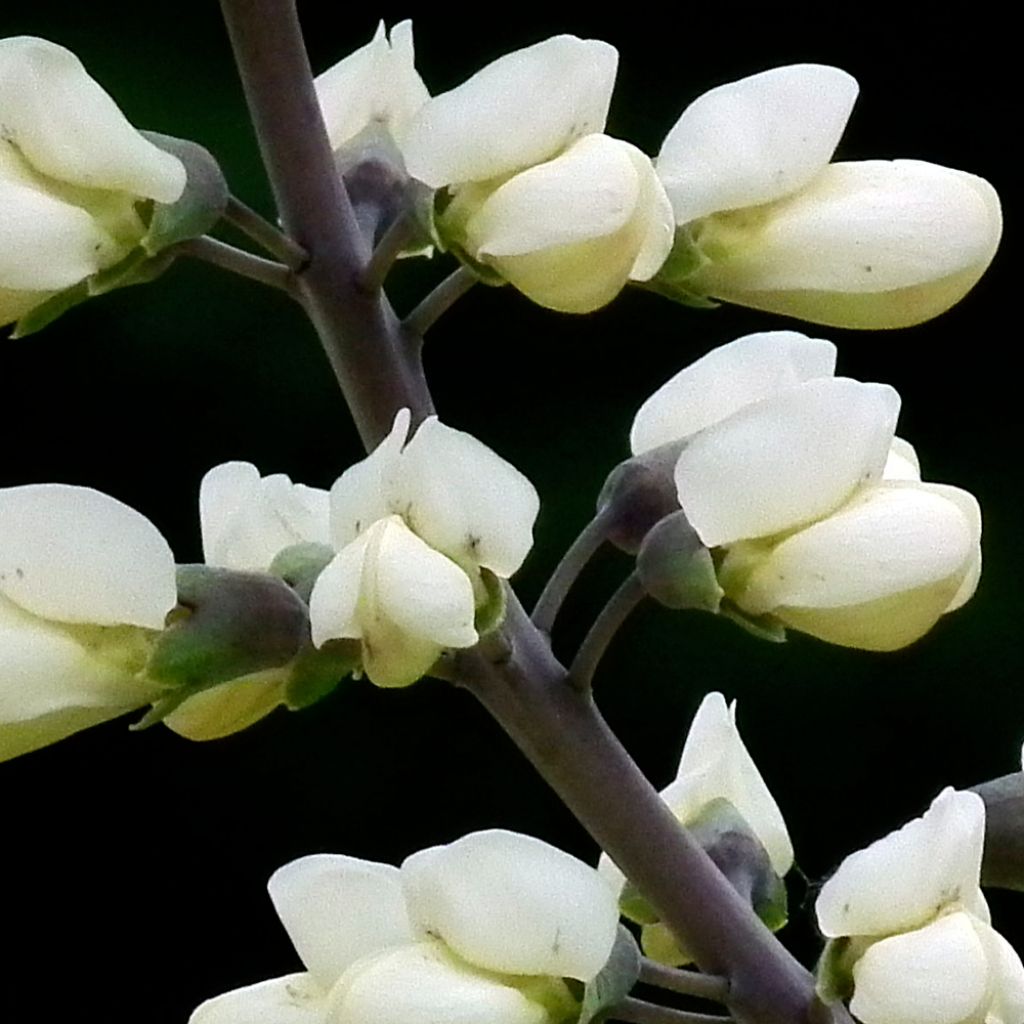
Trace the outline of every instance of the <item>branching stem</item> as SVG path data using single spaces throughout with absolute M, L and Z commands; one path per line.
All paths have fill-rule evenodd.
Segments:
M 294 276 L 287 266 L 250 253 L 208 236 L 203 236 L 178 243 L 174 248 L 176 254 L 198 259 L 265 285 L 280 289 L 294 295 L 296 291 Z
M 569 673 L 569 683 L 581 692 L 589 690 L 596 670 L 604 654 L 617 633 L 631 613 L 646 596 L 646 592 L 637 574 L 632 572 L 615 592 L 597 617 L 583 641 L 572 663 Z
M 410 215 L 400 216 L 391 223 L 376 246 L 367 264 L 360 277 L 360 283 L 365 292 L 374 293 L 381 289 L 388 274 L 401 253 L 415 235 L 416 229 L 415 223 Z
M 694 971 L 677 969 L 656 962 L 644 957 L 641 962 L 640 981 L 645 984 L 692 997 L 717 1002 L 726 1002 L 729 990 L 728 979 L 720 976 L 709 975 Z
M 550 634 L 562 605 L 570 590 L 580 574 L 607 538 L 608 513 L 603 510 L 595 515 L 579 534 L 567 550 L 545 586 L 532 611 L 531 618 L 535 626 L 543 632 Z
M 438 284 L 413 310 L 405 319 L 404 326 L 407 331 L 414 336 L 421 339 L 429 329 L 453 304 L 473 287 L 478 279 L 466 268 L 461 266 Z
M 225 220 L 247 236 L 291 270 L 300 271 L 308 261 L 308 255 L 305 250 L 257 212 L 234 196 L 230 196 L 224 216 Z
M 661 1006 L 632 997 L 626 997 L 610 1011 L 608 1019 L 636 1024 L 728 1024 L 734 1019 L 727 1016 L 704 1014 Z

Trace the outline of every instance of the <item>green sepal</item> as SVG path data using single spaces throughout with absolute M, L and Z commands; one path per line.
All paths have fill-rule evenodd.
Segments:
M 500 287 L 507 284 L 506 279 L 490 266 L 470 256 L 466 250 L 457 244 L 450 244 L 448 249 L 460 262 L 468 270 L 472 273 L 479 283 L 493 287 Z
M 683 511 L 679 510 L 665 517 L 648 532 L 641 545 L 636 562 L 637 572 L 647 594 L 665 606 L 674 609 L 695 609 L 718 613 L 724 593 L 719 584 L 712 555 L 702 542 Z
M 688 280 L 710 261 L 693 239 L 689 227 L 679 227 L 676 232 L 673 247 L 668 257 L 654 278 L 640 286 L 689 307 L 705 309 L 716 309 L 720 304 L 688 285 Z
M 88 297 L 95 297 L 126 286 L 150 283 L 162 274 L 173 263 L 173 257 L 165 255 L 154 258 L 141 247 L 136 247 L 124 259 L 88 278 L 86 282 Z
M 361 666 L 360 643 L 354 640 L 335 640 L 327 643 L 318 649 L 310 646 L 302 651 L 294 661 L 285 689 L 285 705 L 292 711 L 300 710 L 311 706 L 330 694 L 344 678 Z
M 724 600 L 719 610 L 719 614 L 733 622 L 755 637 L 774 643 L 782 643 L 787 641 L 787 635 L 785 627 L 778 619 L 771 615 L 751 616 L 744 612 L 731 602 Z
M 87 281 L 82 281 L 53 295 L 29 311 L 17 321 L 11 336 L 13 340 L 27 337 L 47 327 L 66 312 L 89 298 L 90 294 Z
M 648 925 L 657 923 L 661 920 L 649 903 L 628 879 L 619 897 L 619 907 L 623 916 L 639 925 Z
M 147 668 L 147 676 L 156 683 L 194 693 L 256 672 L 282 667 L 292 661 L 308 642 L 308 612 L 305 603 L 281 580 L 268 574 L 248 573 L 201 565 L 178 566 L 177 577 L 179 605 L 169 618 L 169 624 L 157 640 Z
M 504 622 L 507 606 L 507 591 L 504 581 L 489 570 L 482 568 L 480 572 L 480 578 L 486 596 L 483 602 L 476 607 L 474 626 L 479 636 L 483 637 L 497 629 Z
M 626 928 L 620 925 L 608 960 L 603 968 L 583 989 L 580 1012 L 575 1024 L 590 1024 L 621 1001 L 632 989 L 639 978 L 641 962 L 640 953 L 634 938 Z
M 705 310 L 717 309 L 722 304 L 691 290 L 682 285 L 665 282 L 656 278 L 649 281 L 640 283 L 632 282 L 636 286 L 669 299 L 677 303 L 693 308 Z
M 203 146 L 191 141 L 148 131 L 141 133 L 154 145 L 178 158 L 186 168 L 187 180 L 183 193 L 174 203 L 152 205 L 147 231 L 140 244 L 147 255 L 152 256 L 177 243 L 204 235 L 222 219 L 229 197 L 229 189 L 217 161 Z
M 335 550 L 328 545 L 312 542 L 304 542 L 284 548 L 273 560 L 268 570 L 272 575 L 280 578 L 292 588 L 304 602 L 308 604 L 314 584 L 322 571 L 335 556 Z
M 863 953 L 866 946 L 865 940 L 848 937 L 840 937 L 827 942 L 815 968 L 816 992 L 820 999 L 827 1004 L 846 1001 L 853 997 L 854 987 L 853 966 Z

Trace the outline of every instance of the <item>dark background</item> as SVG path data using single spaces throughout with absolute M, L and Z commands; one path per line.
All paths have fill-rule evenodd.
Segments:
M 711 688 L 739 699 L 740 728 L 788 818 L 802 871 L 817 881 L 847 853 L 920 812 L 943 785 L 965 786 L 1015 769 L 1024 734 L 1018 508 L 1021 497 L 1017 303 L 1017 210 L 1010 148 L 1017 136 L 1016 56 L 1003 27 L 977 5 L 954 16 L 818 5 L 782 18 L 728 5 L 660 20 L 641 7 L 614 18 L 530 16 L 506 7 L 434 8 L 416 19 L 420 69 L 434 93 L 452 87 L 491 57 L 561 30 L 606 38 L 623 57 L 609 129 L 653 152 L 685 104 L 707 87 L 778 64 L 809 60 L 839 64 L 859 77 L 863 93 L 839 153 L 844 158 L 915 156 L 989 177 L 1005 199 L 1006 241 L 992 271 L 968 299 L 936 322 L 891 334 L 809 329 L 839 342 L 841 374 L 894 384 L 905 398 L 900 433 L 918 445 L 927 478 L 970 488 L 985 512 L 985 574 L 976 600 L 909 650 L 886 656 L 837 649 L 797 635 L 781 647 L 759 643 L 722 620 L 647 608 L 624 629 L 596 679 L 599 702 L 629 748 L 659 787 L 670 780 L 693 709 Z M 114 722 L 0 767 L 7 1005 L 12 1017 L 180 1023 L 203 997 L 294 969 L 297 962 L 263 892 L 269 873 L 293 857 L 323 849 L 389 861 L 476 828 L 503 826 L 534 833 L 590 859 L 597 853 L 578 827 L 469 696 L 432 681 L 395 693 L 363 683 L 349 683 L 311 712 L 277 714 L 244 734 L 206 745 L 191 744 L 160 728 L 136 735 Z M 358 455 L 357 439 L 311 330 L 281 296 L 203 266 L 178 265 L 160 283 L 91 301 L 36 338 L 0 342 L 5 432 L 0 485 L 57 480 L 96 486 L 145 512 L 163 529 L 182 562 L 200 558 L 196 487 L 209 466 L 234 457 L 325 487 Z M 634 292 L 597 314 L 576 319 L 539 310 L 511 291 L 479 287 L 428 338 L 427 367 L 443 419 L 480 436 L 534 479 L 543 499 L 535 550 L 516 584 L 529 602 L 588 513 L 605 474 L 626 452 L 627 429 L 640 402 L 680 367 L 713 346 L 754 330 L 795 325 L 781 318 L 730 309 L 701 314 Z M 199 140 L 218 156 L 237 195 L 271 211 L 215 3 L 120 5 L 99 1 L 82 13 L 62 4 L 17 4 L 0 12 L 0 35 L 41 34 L 73 48 L 138 125 Z M 325 68 L 371 36 L 376 16 L 302 4 L 316 68 Z M 556 636 L 568 654 L 628 564 L 611 553 L 594 564 Z M 402 268 L 393 295 L 404 310 L 449 268 L 444 259 Z M 997 928 L 1024 949 L 1021 896 L 992 893 Z M 808 892 L 794 874 L 792 944 L 808 959 L 816 948 L 802 905 Z M 410 12 L 388 7 L 389 24 Z

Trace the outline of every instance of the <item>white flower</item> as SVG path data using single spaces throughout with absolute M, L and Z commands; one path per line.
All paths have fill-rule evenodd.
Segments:
M 160 691 L 143 676 L 151 639 L 163 628 L 165 616 L 177 604 L 173 555 L 163 537 L 147 518 L 113 498 L 87 488 L 46 483 L 0 489 L 0 760 L 17 756 L 149 703 Z
M 706 694 L 695 715 L 685 742 L 675 780 L 661 792 L 661 797 L 682 825 L 691 825 L 715 801 L 726 800 L 740 816 L 765 849 L 774 871 L 781 879 L 793 866 L 794 852 L 782 814 L 741 738 L 736 725 L 736 701 L 729 706 L 720 692 Z M 643 926 L 644 951 L 658 959 L 679 963 L 685 962 L 685 956 L 678 953 L 668 932 L 661 923 L 650 923 Z M 620 893 L 627 880 L 608 856 L 603 854 L 598 869 Z
M 667 136 L 655 165 L 673 204 L 681 240 L 679 285 L 686 291 L 826 324 L 864 328 L 892 328 L 918 323 L 941 313 L 965 295 L 992 261 L 1002 231 L 999 197 L 987 182 L 970 174 L 914 160 L 829 163 L 858 94 L 855 79 L 835 67 L 805 64 L 777 68 L 710 90 L 691 104 Z
M 146 200 L 169 204 L 181 196 L 187 176 L 181 161 L 150 143 L 132 127 L 115 104 L 68 50 L 39 38 L 17 37 L 0 40 L 0 324 L 10 323 L 58 293 L 121 261 L 141 240 L 146 229 L 136 204 Z
M 977 794 L 946 789 L 933 803 L 926 814 L 846 859 L 823 887 L 816 904 L 819 927 L 828 938 L 842 942 L 837 958 L 852 975 L 853 993 L 850 1010 L 863 1024 L 1017 1024 L 1024 1019 L 1024 966 L 1009 944 L 990 927 L 988 909 L 979 887 L 984 838 L 985 808 Z
M 400 410 L 390 434 L 370 456 L 343 474 L 331 490 L 331 537 L 338 554 L 319 576 L 309 603 L 313 641 L 319 646 L 329 639 L 350 638 L 362 641 L 364 670 L 373 682 L 383 686 L 403 686 L 422 676 L 445 648 L 471 647 L 478 639 L 474 621 L 477 608 L 489 600 L 486 573 L 505 579 L 518 569 L 532 545 L 532 527 L 539 507 L 536 491 L 525 477 L 480 442 L 429 417 L 406 445 L 410 419 L 408 410 Z
M 608 303 L 629 280 L 649 280 L 662 265 L 672 245 L 672 208 L 648 157 L 629 143 L 602 135 L 619 57 L 608 43 L 561 35 L 499 58 L 456 89 L 427 101 L 414 119 L 402 147 L 409 173 L 432 188 L 448 190 L 449 201 L 438 217 L 437 228 L 444 242 L 494 271 L 539 304 L 568 312 L 586 312 Z
M 332 150 L 336 152 L 369 126 L 378 125 L 400 146 L 413 117 L 430 95 L 416 70 L 411 20 L 394 25 L 388 38 L 382 21 L 371 41 L 316 78 L 316 89 Z
M 645 403 L 635 419 L 631 439 L 635 454 L 672 441 L 685 440 L 674 471 L 680 505 L 705 545 L 719 550 L 719 581 L 732 605 L 749 617 L 766 616 L 834 643 L 882 651 L 904 646 L 926 633 L 942 614 L 962 605 L 973 593 L 980 571 L 980 513 L 974 497 L 957 488 L 921 482 L 913 448 L 894 436 L 900 398 L 891 387 L 832 377 L 836 352 L 831 343 L 788 332 L 772 332 L 744 337 L 713 352 L 678 374 Z
M 415 853 L 399 868 L 344 856 L 314 855 L 291 863 L 272 876 L 269 889 L 277 912 L 308 971 L 230 992 L 200 1005 L 189 1024 L 375 1024 L 438 1024 L 556 1024 L 569 1017 L 576 1003 L 563 979 L 590 982 L 607 962 L 615 939 L 618 917 L 614 894 L 592 868 L 537 839 L 505 831 L 476 832 L 453 843 Z

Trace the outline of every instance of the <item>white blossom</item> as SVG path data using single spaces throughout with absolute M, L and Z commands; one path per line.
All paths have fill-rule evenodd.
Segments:
M 777 68 L 713 89 L 691 103 L 667 136 L 655 164 L 673 205 L 688 266 L 679 284 L 691 292 L 821 323 L 860 328 L 891 328 L 914 324 L 938 315 L 965 295 L 992 261 L 1002 230 L 999 198 L 989 183 L 971 174 L 913 160 L 830 163 L 857 95 L 857 82 L 845 72 L 829 66 L 803 64 Z
M 338 553 L 317 579 L 310 601 L 311 626 L 315 645 L 337 637 L 361 640 L 364 669 L 371 680 L 381 686 L 403 686 L 423 676 L 444 649 L 470 647 L 479 639 L 474 622 L 477 608 L 490 600 L 484 573 L 505 579 L 518 569 L 532 545 L 532 529 L 539 503 L 535 489 L 523 475 L 472 436 L 445 426 L 434 417 L 426 418 L 408 444 L 409 411 L 401 410 L 390 433 L 372 454 L 342 475 L 331 490 L 331 540 Z
M 87 73 L 75 55 L 57 44 L 31 37 L 0 39 L 0 324 L 13 322 L 55 294 L 119 262 L 140 242 L 146 230 L 137 205 L 144 200 L 170 204 L 182 194 L 187 176 L 181 161 L 150 143 L 130 125 L 114 102 Z
M 631 280 L 649 280 L 662 265 L 672 245 L 673 225 L 671 205 L 648 157 L 631 144 L 602 134 L 617 68 L 618 53 L 607 43 L 561 35 L 499 58 L 457 88 L 427 101 L 414 119 L 402 148 L 410 174 L 434 189 L 447 189 L 448 201 L 436 224 L 443 241 L 496 273 L 539 304 L 566 312 L 585 312 L 606 304 Z
M 633 423 L 632 444 L 637 454 L 671 441 L 685 441 L 674 471 L 680 505 L 705 545 L 720 550 L 718 580 L 732 604 L 749 617 L 765 616 L 833 643 L 886 651 L 909 644 L 929 630 L 941 615 L 962 605 L 972 595 L 980 573 L 980 513 L 974 497 L 957 488 L 921 482 L 916 455 L 908 443 L 894 437 L 900 398 L 891 387 L 832 377 L 836 350 L 830 343 L 789 332 L 772 332 L 744 337 L 713 352 L 678 374 L 644 404 Z
M 841 958 L 851 972 L 854 987 L 850 1009 L 865 1024 L 1014 1024 L 1024 1019 L 1024 966 L 1009 944 L 991 928 L 988 909 L 979 887 L 986 808 L 978 795 L 946 789 L 922 816 L 861 851 L 848 856 L 823 887 L 816 904 L 819 927 L 828 939 L 849 944 Z
M 453 843 L 415 853 L 399 868 L 340 855 L 313 855 L 291 863 L 273 875 L 269 888 L 274 905 L 307 971 L 230 992 L 201 1004 L 189 1024 L 261 1024 L 271 1018 L 289 1024 L 364 1024 L 479 1024 L 560 1024 L 577 1005 L 564 979 L 590 982 L 607 962 L 615 939 L 618 915 L 614 894 L 595 871 L 569 855 L 531 837 L 498 830 L 471 834 Z

